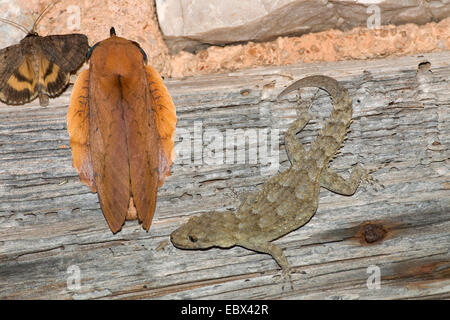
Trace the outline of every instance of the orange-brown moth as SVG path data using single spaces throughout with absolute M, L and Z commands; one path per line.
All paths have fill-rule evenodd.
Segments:
M 97 192 L 104 216 L 113 234 L 120 231 L 125 221 L 137 219 L 148 232 L 153 217 L 157 198 L 157 190 L 164 182 L 165 177 L 170 174 L 170 168 L 175 156 L 173 148 L 176 123 L 176 111 L 170 95 L 157 71 L 146 65 L 146 55 L 139 45 L 135 42 L 116 36 L 114 28 L 110 28 L 111 37 L 96 44 L 88 50 L 89 69 L 82 72 L 78 77 L 73 89 L 67 116 L 67 124 L 74 166 L 78 172 L 81 181 L 90 187 L 93 192 Z

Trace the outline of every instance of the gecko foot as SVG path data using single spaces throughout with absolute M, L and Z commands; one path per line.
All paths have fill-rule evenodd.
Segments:
M 281 275 L 276 275 L 275 277 L 279 279 L 276 279 L 276 282 L 282 282 L 282 291 L 286 290 L 285 289 L 285 285 L 288 281 L 290 284 L 291 290 L 293 290 L 293 282 L 292 277 L 291 275 L 293 271 L 291 267 L 289 267 L 282 270 Z
M 358 169 L 360 172 L 360 178 L 362 186 L 366 185 L 370 185 L 374 190 L 378 192 L 379 190 L 384 188 L 384 185 L 380 183 L 378 179 L 374 178 L 371 174 L 377 170 L 373 169 L 370 170 L 363 167 L 358 163 L 357 165 Z

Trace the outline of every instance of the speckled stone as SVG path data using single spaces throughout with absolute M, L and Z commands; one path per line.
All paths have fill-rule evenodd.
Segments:
M 318 32 L 334 28 L 345 31 L 355 27 L 368 27 L 379 21 L 380 25 L 415 23 L 420 25 L 433 21 L 438 21 L 450 16 L 450 2 L 446 0 L 435 1 L 413 0 L 401 0 L 397 1 L 387 0 L 374 1 L 360 0 L 280 0 L 276 1 L 268 0 L 194 0 L 190 1 L 178 0 L 156 0 L 158 19 L 169 49 L 175 53 L 183 49 L 190 51 L 197 50 L 205 44 L 213 44 L 220 45 L 246 41 L 270 41 L 279 36 L 294 35 L 300 35 L 313 32 Z

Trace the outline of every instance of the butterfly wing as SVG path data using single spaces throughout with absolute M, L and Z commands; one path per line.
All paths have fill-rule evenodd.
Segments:
M 36 89 L 37 83 L 32 63 L 28 56 L 24 56 L 22 50 L 21 45 L 17 44 L 0 50 L 0 101 L 8 104 L 15 105 L 23 104 L 35 99 L 38 93 Z

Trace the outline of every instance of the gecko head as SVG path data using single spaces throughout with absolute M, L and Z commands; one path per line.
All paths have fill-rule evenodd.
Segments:
M 171 233 L 171 241 L 175 247 L 183 249 L 206 249 L 214 246 L 226 248 L 233 246 L 235 244 L 230 237 L 230 233 L 225 230 L 218 213 L 214 213 L 210 214 L 205 214 L 199 217 L 193 217 L 188 220 L 188 222 Z

